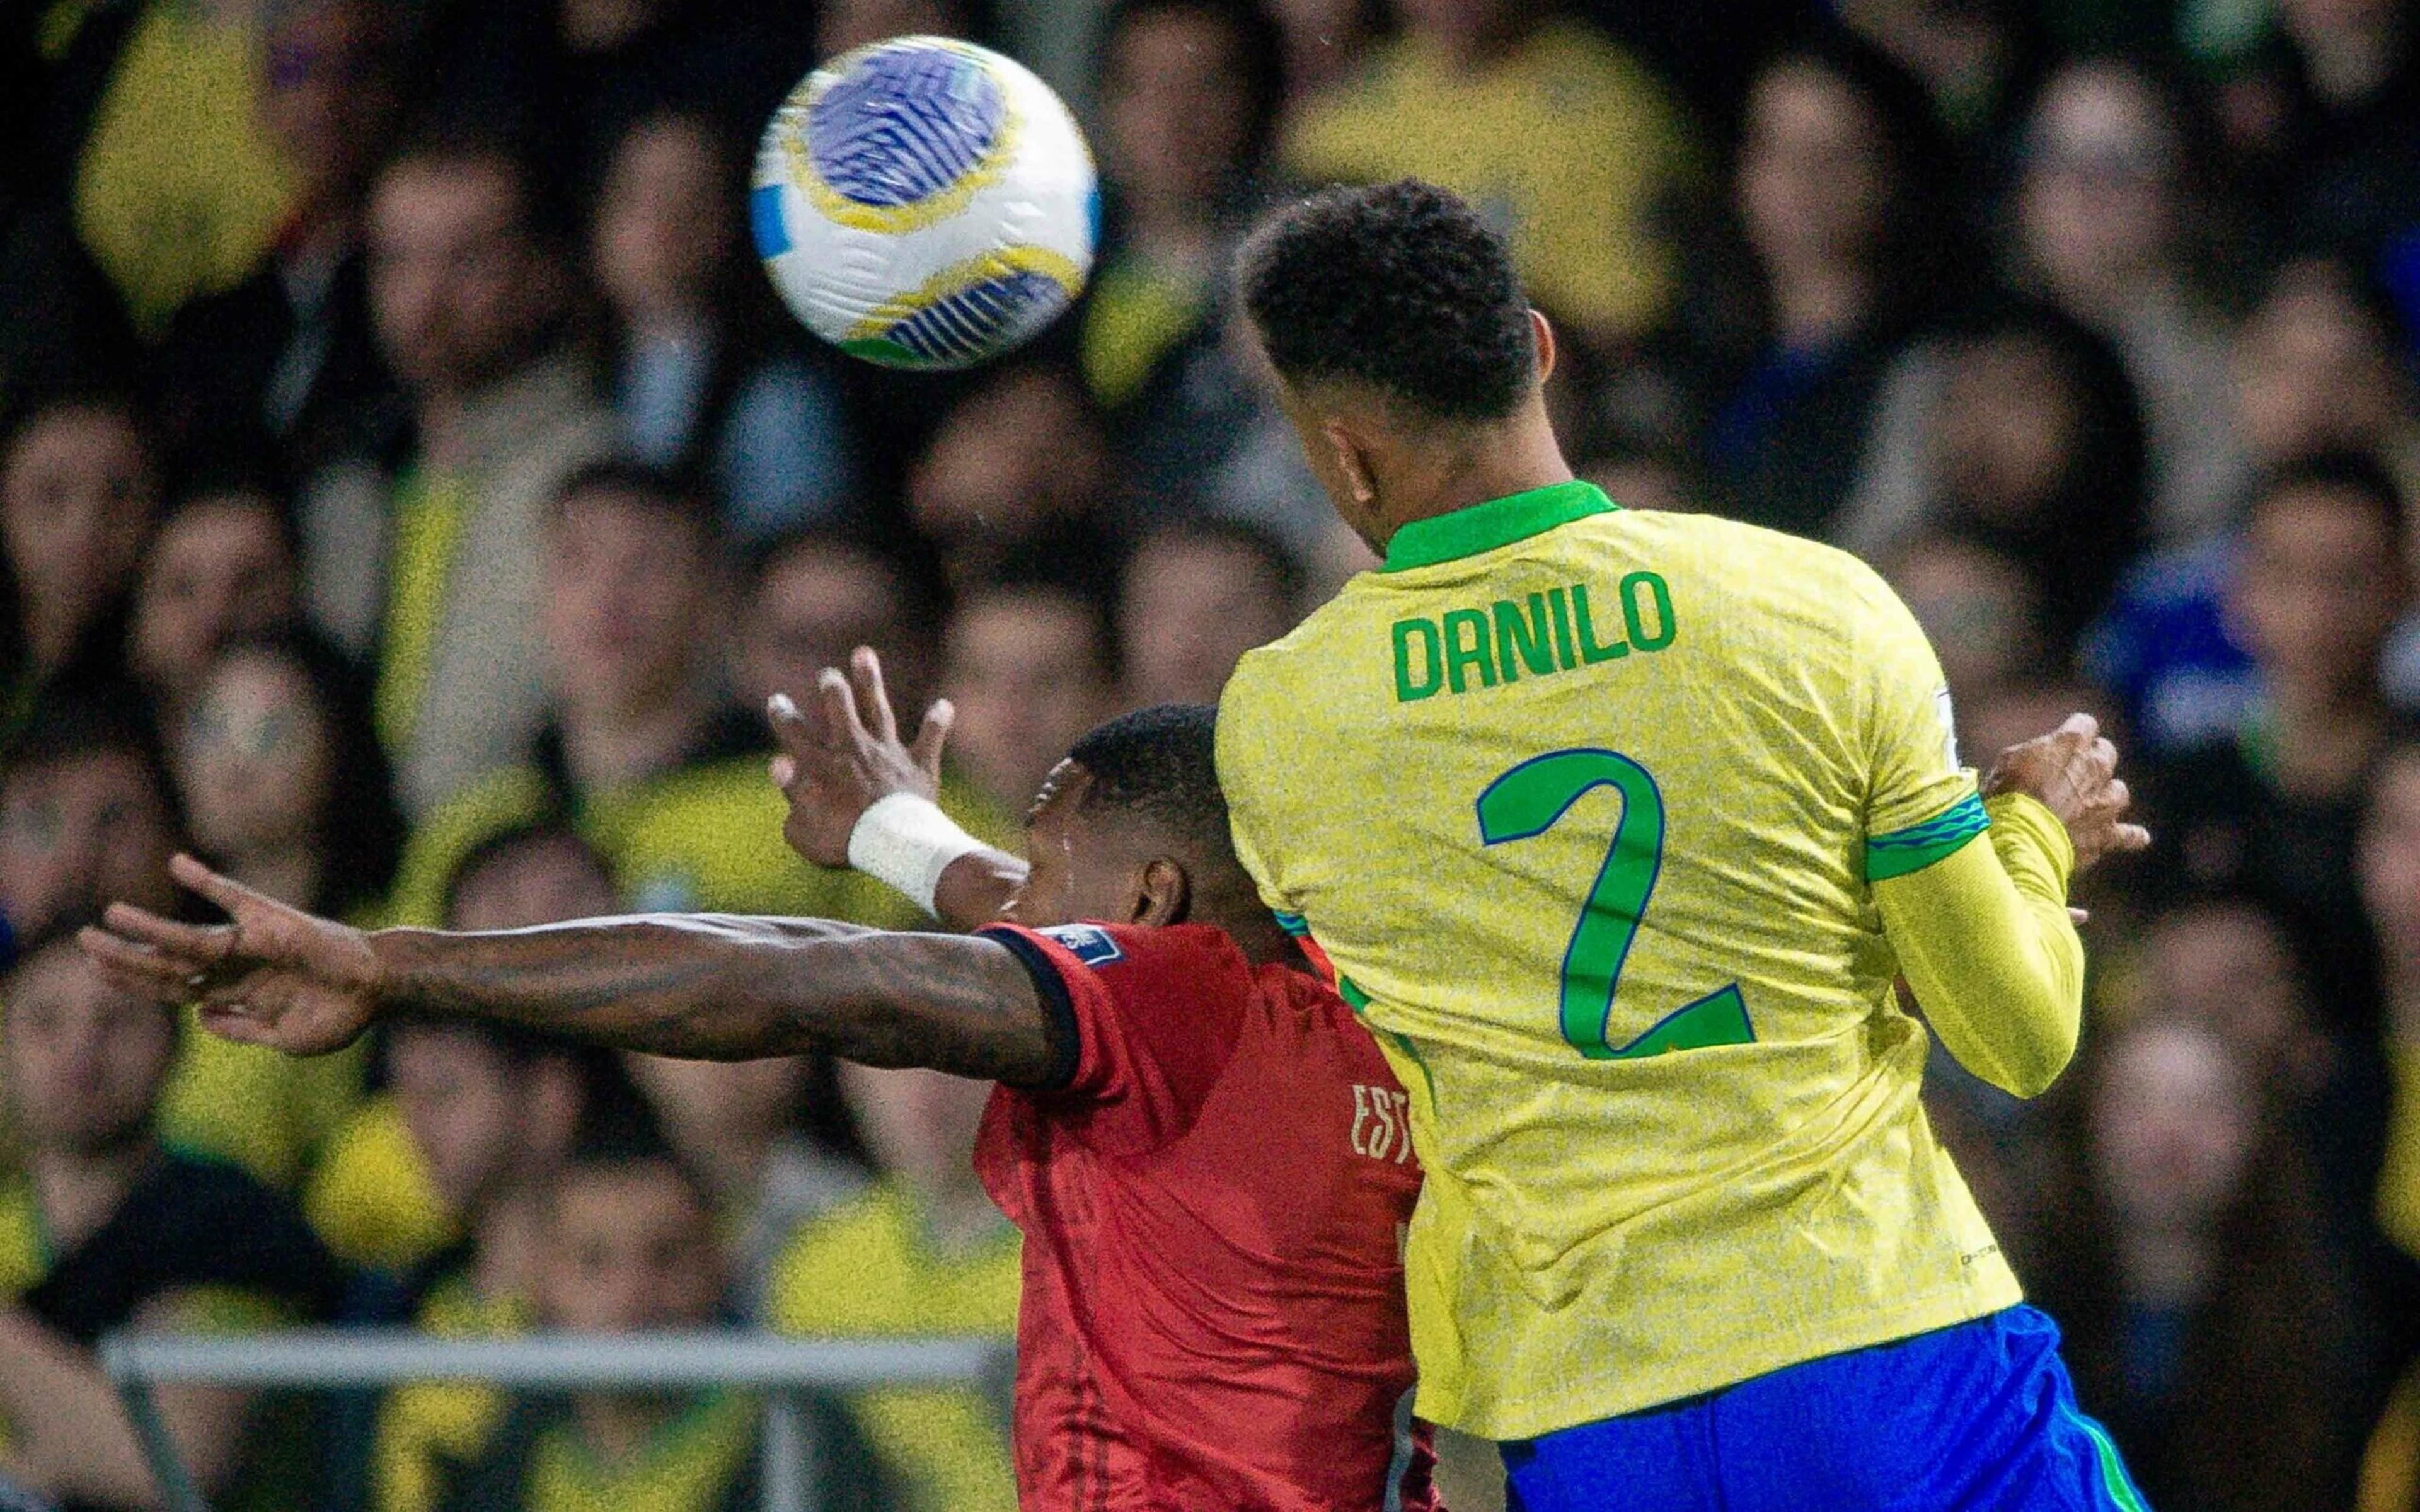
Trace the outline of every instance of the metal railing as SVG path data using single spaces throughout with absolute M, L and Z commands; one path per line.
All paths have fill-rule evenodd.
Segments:
M 734 1331 L 620 1335 L 534 1335 L 509 1338 L 452 1339 L 404 1329 L 313 1329 L 248 1335 L 213 1335 L 122 1331 L 101 1341 L 100 1363 L 122 1398 L 170 1512 L 210 1512 L 161 1415 L 153 1390 L 160 1384 L 188 1383 L 266 1389 L 376 1389 L 418 1381 L 466 1381 L 527 1391 L 730 1387 L 762 1394 L 762 1484 L 766 1512 L 812 1512 L 820 1505 L 824 1471 L 803 1392 L 910 1385 L 971 1386 L 1005 1402 L 1014 1377 L 1014 1350 L 998 1339 L 808 1340 Z

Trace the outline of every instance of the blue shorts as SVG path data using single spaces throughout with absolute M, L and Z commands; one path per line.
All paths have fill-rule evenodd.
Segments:
M 2021 1304 L 1967 1323 L 1791 1366 L 1697 1398 L 1502 1445 L 1514 1512 L 2147 1512 L 2105 1429 L 2079 1412 L 2050 1318 Z

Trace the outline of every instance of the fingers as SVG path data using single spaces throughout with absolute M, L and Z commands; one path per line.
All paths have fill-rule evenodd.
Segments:
M 864 715 L 868 728 L 876 740 L 886 744 L 895 743 L 898 735 L 896 719 L 887 693 L 878 656 L 870 647 L 859 646 L 851 654 L 849 673 L 857 702 Z
M 224 961 L 230 952 L 231 932 L 222 926 L 197 926 L 177 922 L 123 903 L 112 904 L 104 911 L 103 923 L 115 934 L 177 959 L 185 970 L 202 969 Z
M 821 743 L 845 749 L 851 739 L 863 735 L 865 729 L 853 689 L 847 677 L 837 669 L 828 667 L 818 673 L 815 699 L 821 728 L 817 733 Z
M 2088 743 L 2098 736 L 2100 729 L 2097 719 L 2087 713 L 2079 711 L 2071 715 L 2058 728 L 2057 733 L 2071 733 Z
M 925 712 L 910 754 L 917 765 L 939 783 L 942 750 L 954 721 L 954 705 L 947 699 L 936 701 Z
M 169 867 L 172 877 L 181 885 L 220 908 L 232 918 L 264 907 L 273 910 L 282 909 L 282 905 L 240 883 L 216 872 L 190 855 L 180 852 L 172 857 Z
M 87 960 L 117 987 L 146 999 L 178 1004 L 194 995 L 192 966 L 99 928 L 87 926 L 78 932 L 78 943 Z
M 777 692 L 768 698 L 767 705 L 768 718 L 782 751 L 801 766 L 815 748 L 816 733 L 806 716 L 788 694 Z
M 233 1004 L 205 1002 L 198 1007 L 198 1021 L 208 1032 L 233 1042 L 276 1047 L 276 1026 Z
M 2152 836 L 2147 827 L 2137 824 L 2118 824 L 2114 826 L 2112 849 L 2130 853 L 2147 850 L 2152 842 Z
M 768 776 L 777 789 L 786 794 L 797 779 L 799 768 L 794 758 L 785 754 L 775 756 L 768 761 Z

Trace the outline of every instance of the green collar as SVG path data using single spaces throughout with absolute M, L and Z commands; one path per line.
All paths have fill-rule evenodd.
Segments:
M 1621 508 L 1594 485 L 1579 479 L 1497 498 L 1400 527 L 1388 543 L 1381 571 L 1393 572 L 1427 566 L 1496 549 L 1579 518 Z

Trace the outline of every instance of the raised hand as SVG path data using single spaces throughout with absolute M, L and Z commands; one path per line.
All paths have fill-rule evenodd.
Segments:
M 365 932 L 285 905 L 180 855 L 169 865 L 176 881 L 226 911 L 230 923 L 211 926 L 183 924 L 122 903 L 110 905 L 100 927 L 86 927 L 78 937 L 86 955 L 108 979 L 128 991 L 170 1006 L 198 1002 L 202 1026 L 224 1038 L 304 1056 L 329 1053 L 351 1044 L 378 1015 L 380 967 Z
M 861 646 L 852 654 L 847 673 L 828 667 L 819 674 L 810 712 L 802 711 L 784 694 L 768 701 L 768 716 L 782 750 L 771 762 L 771 775 L 790 804 L 783 833 L 792 849 L 816 865 L 846 867 L 849 836 L 865 810 L 883 797 L 905 791 L 931 799 L 938 796 L 940 755 L 955 713 L 948 701 L 937 701 L 926 712 L 912 746 L 902 743 L 876 652 Z
M 2015 791 L 2035 797 L 2059 818 L 2070 834 L 2079 872 L 2105 854 L 2141 851 L 2150 843 L 2149 831 L 2140 825 L 2123 822 L 2131 798 L 2127 784 L 2116 777 L 2118 751 L 2089 715 L 2071 715 L 2056 731 L 2004 750 L 1982 787 L 1987 797 Z

